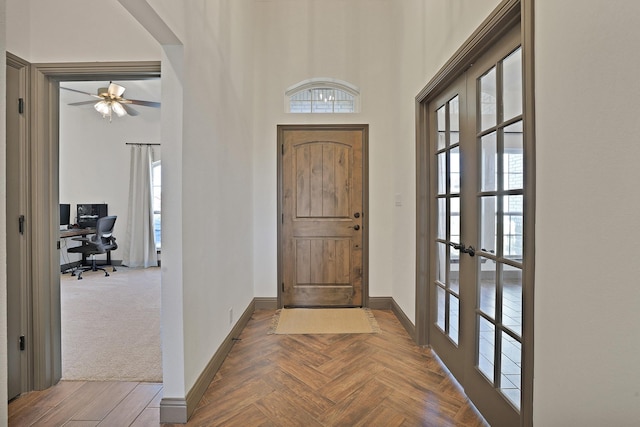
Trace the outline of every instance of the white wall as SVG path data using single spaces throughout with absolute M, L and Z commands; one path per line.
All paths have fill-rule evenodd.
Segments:
M 128 244 L 127 231 L 130 166 L 130 147 L 124 144 L 139 142 L 160 143 L 160 109 L 133 106 L 139 114 L 138 116 L 113 117 L 111 122 L 100 115 L 91 105 L 71 106 L 67 103 L 91 100 L 89 96 L 61 90 L 60 119 L 60 203 L 71 203 L 71 222 L 76 223 L 76 203 L 108 203 L 109 214 L 118 216 L 114 233 L 121 248 L 112 254 L 112 259 L 121 261 L 124 247 Z M 160 79 L 141 82 L 121 81 L 115 82 L 126 88 L 124 96 L 131 99 L 140 99 L 152 101 L 160 101 Z M 109 82 L 62 82 L 61 86 L 91 93 L 95 93 L 98 87 L 106 87 Z M 160 147 L 154 147 L 155 159 L 160 160 Z
M 180 153 L 182 164 L 173 165 L 175 171 L 182 170 L 181 177 L 168 177 L 167 191 L 181 196 L 182 209 L 175 217 L 181 219 L 182 266 L 170 264 L 167 268 L 181 268 L 182 290 L 172 289 L 166 293 L 179 293 L 182 303 L 182 317 L 173 321 L 182 322 L 182 332 L 174 330 L 173 338 L 184 342 L 184 347 L 164 348 L 177 363 L 184 362 L 183 377 L 172 377 L 174 382 L 164 386 L 165 397 L 184 397 L 253 297 L 253 148 L 252 144 L 253 82 L 249 71 L 254 67 L 251 1 L 203 1 L 183 3 L 178 14 L 163 15 L 176 8 L 175 2 L 157 0 L 152 4 L 184 45 L 181 69 L 175 77 L 180 80 L 183 100 L 183 129 Z M 185 384 L 180 391 L 180 378 Z M 229 310 L 234 311 L 231 323 Z
M 600 425 L 633 426 L 640 424 L 640 285 L 640 264 L 636 260 L 635 249 L 640 241 L 640 195 L 639 191 L 640 127 L 638 100 L 640 93 L 638 81 L 640 33 L 636 18 L 640 15 L 640 3 L 632 0 L 609 3 L 596 0 L 536 0 L 536 141 L 537 183 L 534 422 L 538 426 Z
M 369 176 L 370 296 L 392 296 L 411 320 L 415 315 L 415 97 L 436 71 L 463 42 L 497 4 L 497 0 L 444 2 L 439 1 L 335 0 L 255 1 L 257 65 L 254 70 L 256 103 L 254 160 L 255 170 L 255 290 L 257 296 L 273 296 L 277 295 L 276 174 L 277 157 L 276 142 L 276 125 L 292 123 L 366 123 L 370 125 L 369 146 Z M 338 115 L 285 114 L 283 106 L 284 91 L 291 85 L 313 77 L 328 77 L 348 81 L 361 89 L 361 113 Z M 401 206 L 396 206 L 396 195 L 401 199 Z
M 9 51 L 31 62 L 49 62 L 114 60 L 129 61 L 158 60 L 160 56 L 160 48 L 158 44 L 122 6 L 115 1 L 93 0 L 65 0 L 61 1 L 39 0 L 7 0 L 7 10 L 11 18 L 8 24 L 7 47 Z
M 402 143 L 395 136 L 395 101 L 391 101 L 394 87 L 387 82 L 393 81 L 394 62 L 388 59 L 393 50 L 392 38 L 393 32 L 387 20 L 393 9 L 389 1 L 291 0 L 271 2 L 254 2 L 256 26 L 256 57 L 258 65 L 254 68 L 255 90 L 254 150 L 255 220 L 254 248 L 255 292 L 257 296 L 277 296 L 277 237 L 276 233 L 277 189 L 277 125 L 296 123 L 369 123 L 369 203 L 370 273 L 370 296 L 390 296 L 392 291 L 392 262 L 394 246 L 393 226 L 394 216 L 394 177 L 393 162 L 397 144 Z M 357 114 L 329 115 L 285 114 L 283 103 L 285 89 L 301 81 L 318 77 L 327 77 L 346 81 L 359 87 L 361 92 L 361 112 Z

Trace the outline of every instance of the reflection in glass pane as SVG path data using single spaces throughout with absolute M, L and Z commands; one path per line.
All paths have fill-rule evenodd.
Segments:
M 497 190 L 497 142 L 496 133 L 493 132 L 481 138 L 481 191 L 493 191 Z
M 453 295 L 449 294 L 450 301 L 449 318 L 449 335 L 453 342 L 457 344 L 458 342 L 459 320 L 459 301 L 457 297 Z
M 497 124 L 497 105 L 496 82 L 496 69 L 494 66 L 492 69 L 479 79 L 480 92 L 479 99 L 480 104 L 479 108 L 480 114 L 480 130 L 484 130 L 494 126 Z
M 450 197 L 450 236 L 449 240 L 456 243 L 460 242 L 460 197 Z
M 449 246 L 442 243 L 436 243 L 436 280 L 442 284 L 446 284 L 446 248 Z
M 494 254 L 496 253 L 497 239 L 496 232 L 497 234 L 497 196 L 486 196 L 481 197 L 480 228 L 480 235 L 481 249 Z
M 438 327 L 440 327 L 444 332 L 445 328 L 445 299 L 446 295 L 445 290 L 439 286 L 435 286 L 436 294 L 437 305 L 436 309 L 437 313 L 436 323 Z
M 506 265 L 503 266 L 503 280 L 502 323 L 520 337 L 522 333 L 522 269 Z
M 495 326 L 481 316 L 478 315 L 479 323 L 479 347 L 477 364 L 480 371 L 492 382 L 494 382 L 494 366 L 495 344 Z
M 509 196 L 504 196 L 503 212 L 503 256 L 507 258 L 519 260 L 522 260 L 523 228 L 523 195 L 511 195 Z
M 436 115 L 438 136 L 437 143 L 437 150 L 443 149 L 446 145 L 446 110 L 444 105 L 437 110 Z
M 503 119 L 505 121 L 522 114 L 522 70 L 521 49 L 519 48 L 503 60 Z
M 523 145 L 522 122 L 520 121 L 504 128 L 504 151 L 503 160 L 504 182 L 504 188 L 507 190 L 518 189 L 522 189 L 524 183 L 523 178 L 524 166 Z
M 497 276 L 496 271 L 496 263 L 493 261 L 485 258 L 481 258 L 480 261 L 481 270 L 479 276 L 480 285 L 479 298 L 479 308 L 493 319 L 495 319 L 496 303 L 496 288 L 497 290 L 496 280 Z
M 450 150 L 450 169 L 449 173 L 450 177 L 450 193 L 460 193 L 460 151 L 459 147 L 455 147 Z
M 437 155 L 437 172 L 438 190 L 438 194 L 446 194 L 446 153 L 444 152 Z
M 502 333 L 501 373 L 500 389 L 516 408 L 520 409 L 521 385 L 522 378 L 521 359 L 522 354 L 521 347 L 521 343 L 511 337 L 507 333 Z
M 446 206 L 446 198 L 438 198 L 437 201 L 438 206 L 437 225 L 437 238 L 444 240 L 447 238 L 446 233 L 446 213 L 447 215 Z
M 457 96 L 451 100 L 449 104 L 450 136 L 450 146 L 459 142 L 459 132 L 460 128 L 459 123 L 460 118 L 459 115 L 459 97 Z

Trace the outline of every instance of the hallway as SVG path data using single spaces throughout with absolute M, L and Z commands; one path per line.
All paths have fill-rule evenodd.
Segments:
M 415 345 L 391 311 L 373 310 L 382 332 L 375 334 L 332 335 L 267 335 L 273 315 L 273 311 L 256 311 L 242 333 L 190 419 L 188 426 L 288 426 L 293 425 L 316 426 L 484 426 L 484 422 L 449 375 L 428 349 L 421 349 Z M 84 425 L 101 426 L 110 425 L 155 426 L 159 421 L 160 384 L 64 382 L 48 390 L 26 394 L 9 405 L 9 426 L 54 425 Z

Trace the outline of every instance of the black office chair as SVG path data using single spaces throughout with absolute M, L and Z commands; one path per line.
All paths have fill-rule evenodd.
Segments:
M 105 276 L 109 276 L 107 270 L 96 265 L 95 254 L 103 254 L 117 249 L 116 239 L 113 235 L 113 231 L 117 216 L 105 216 L 98 219 L 96 223 L 96 230 L 95 234 L 88 238 L 84 237 L 74 238 L 71 240 L 81 241 L 83 245 L 70 248 L 67 251 L 71 253 L 79 253 L 83 254 L 83 258 L 87 256 L 91 257 L 91 266 L 81 266 L 73 270 L 72 276 L 78 275 L 78 280 L 82 280 L 82 273 L 86 271 L 94 271 L 101 270 L 105 272 Z M 117 270 L 112 266 L 114 272 Z

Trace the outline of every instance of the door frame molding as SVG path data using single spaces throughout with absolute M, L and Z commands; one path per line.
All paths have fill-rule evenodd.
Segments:
M 429 200 L 432 195 L 429 184 L 430 170 L 429 151 L 431 142 L 429 132 L 431 126 L 428 108 L 429 103 L 468 69 L 485 52 L 519 20 L 521 25 L 521 43 L 523 55 L 523 82 L 524 98 L 523 113 L 525 146 L 527 140 L 535 141 L 534 68 L 534 0 L 503 0 L 435 75 L 416 97 L 416 220 L 416 342 L 420 345 L 429 345 L 429 324 L 431 301 L 429 289 L 430 259 L 429 237 L 431 230 Z M 526 284 L 523 289 L 523 337 L 527 337 L 523 352 L 523 385 L 522 389 L 521 426 L 533 426 L 533 343 L 535 252 L 534 240 L 535 232 L 535 149 L 531 149 L 526 158 L 525 176 L 526 216 L 525 233 L 530 237 L 525 243 L 527 258 L 523 280 Z
M 140 61 L 135 62 L 97 62 L 32 64 L 30 80 L 31 91 L 30 96 L 31 142 L 31 194 L 30 198 L 32 211 L 32 282 L 33 296 L 32 303 L 33 335 L 32 343 L 33 359 L 33 389 L 42 390 L 54 385 L 62 378 L 61 335 L 60 278 L 59 255 L 57 245 L 59 238 L 59 212 L 58 208 L 59 198 L 59 81 L 128 80 L 160 77 L 160 61 Z
M 24 112 L 21 118 L 20 128 L 22 133 L 20 143 L 22 152 L 20 159 L 6 159 L 6 161 L 16 161 L 20 166 L 21 182 L 26 183 L 26 188 L 20 188 L 20 211 L 25 215 L 24 244 L 19 248 L 13 248 L 14 251 L 19 251 L 21 260 L 20 267 L 20 296 L 19 308 L 21 313 L 20 318 L 20 327 L 28 343 L 32 337 L 32 312 L 31 261 L 30 257 L 31 245 L 31 228 L 30 224 L 31 218 L 31 209 L 28 189 L 30 185 L 30 149 L 29 144 L 30 120 L 29 85 L 30 68 L 31 64 L 23 59 L 6 51 L 6 67 L 16 68 L 21 73 L 20 90 L 24 95 Z M 20 387 L 21 393 L 31 389 L 33 381 L 31 366 L 33 357 L 33 350 L 32 346 L 27 345 L 20 357 Z M 8 305 L 16 302 L 7 301 Z
M 276 146 L 277 166 L 277 214 L 276 218 L 277 226 L 277 308 L 283 308 L 282 287 L 284 271 L 283 249 L 281 244 L 282 230 L 282 223 L 281 219 L 283 212 L 282 206 L 283 202 L 283 184 L 282 180 L 283 166 L 282 144 L 284 143 L 284 132 L 288 130 L 335 130 L 339 131 L 358 130 L 363 132 L 362 151 L 362 201 L 363 205 L 362 218 L 362 237 L 363 241 L 362 280 L 363 307 L 369 307 L 369 232 L 369 225 L 368 216 L 369 212 L 368 143 L 369 124 L 300 124 L 284 125 L 277 125 L 277 142 Z

